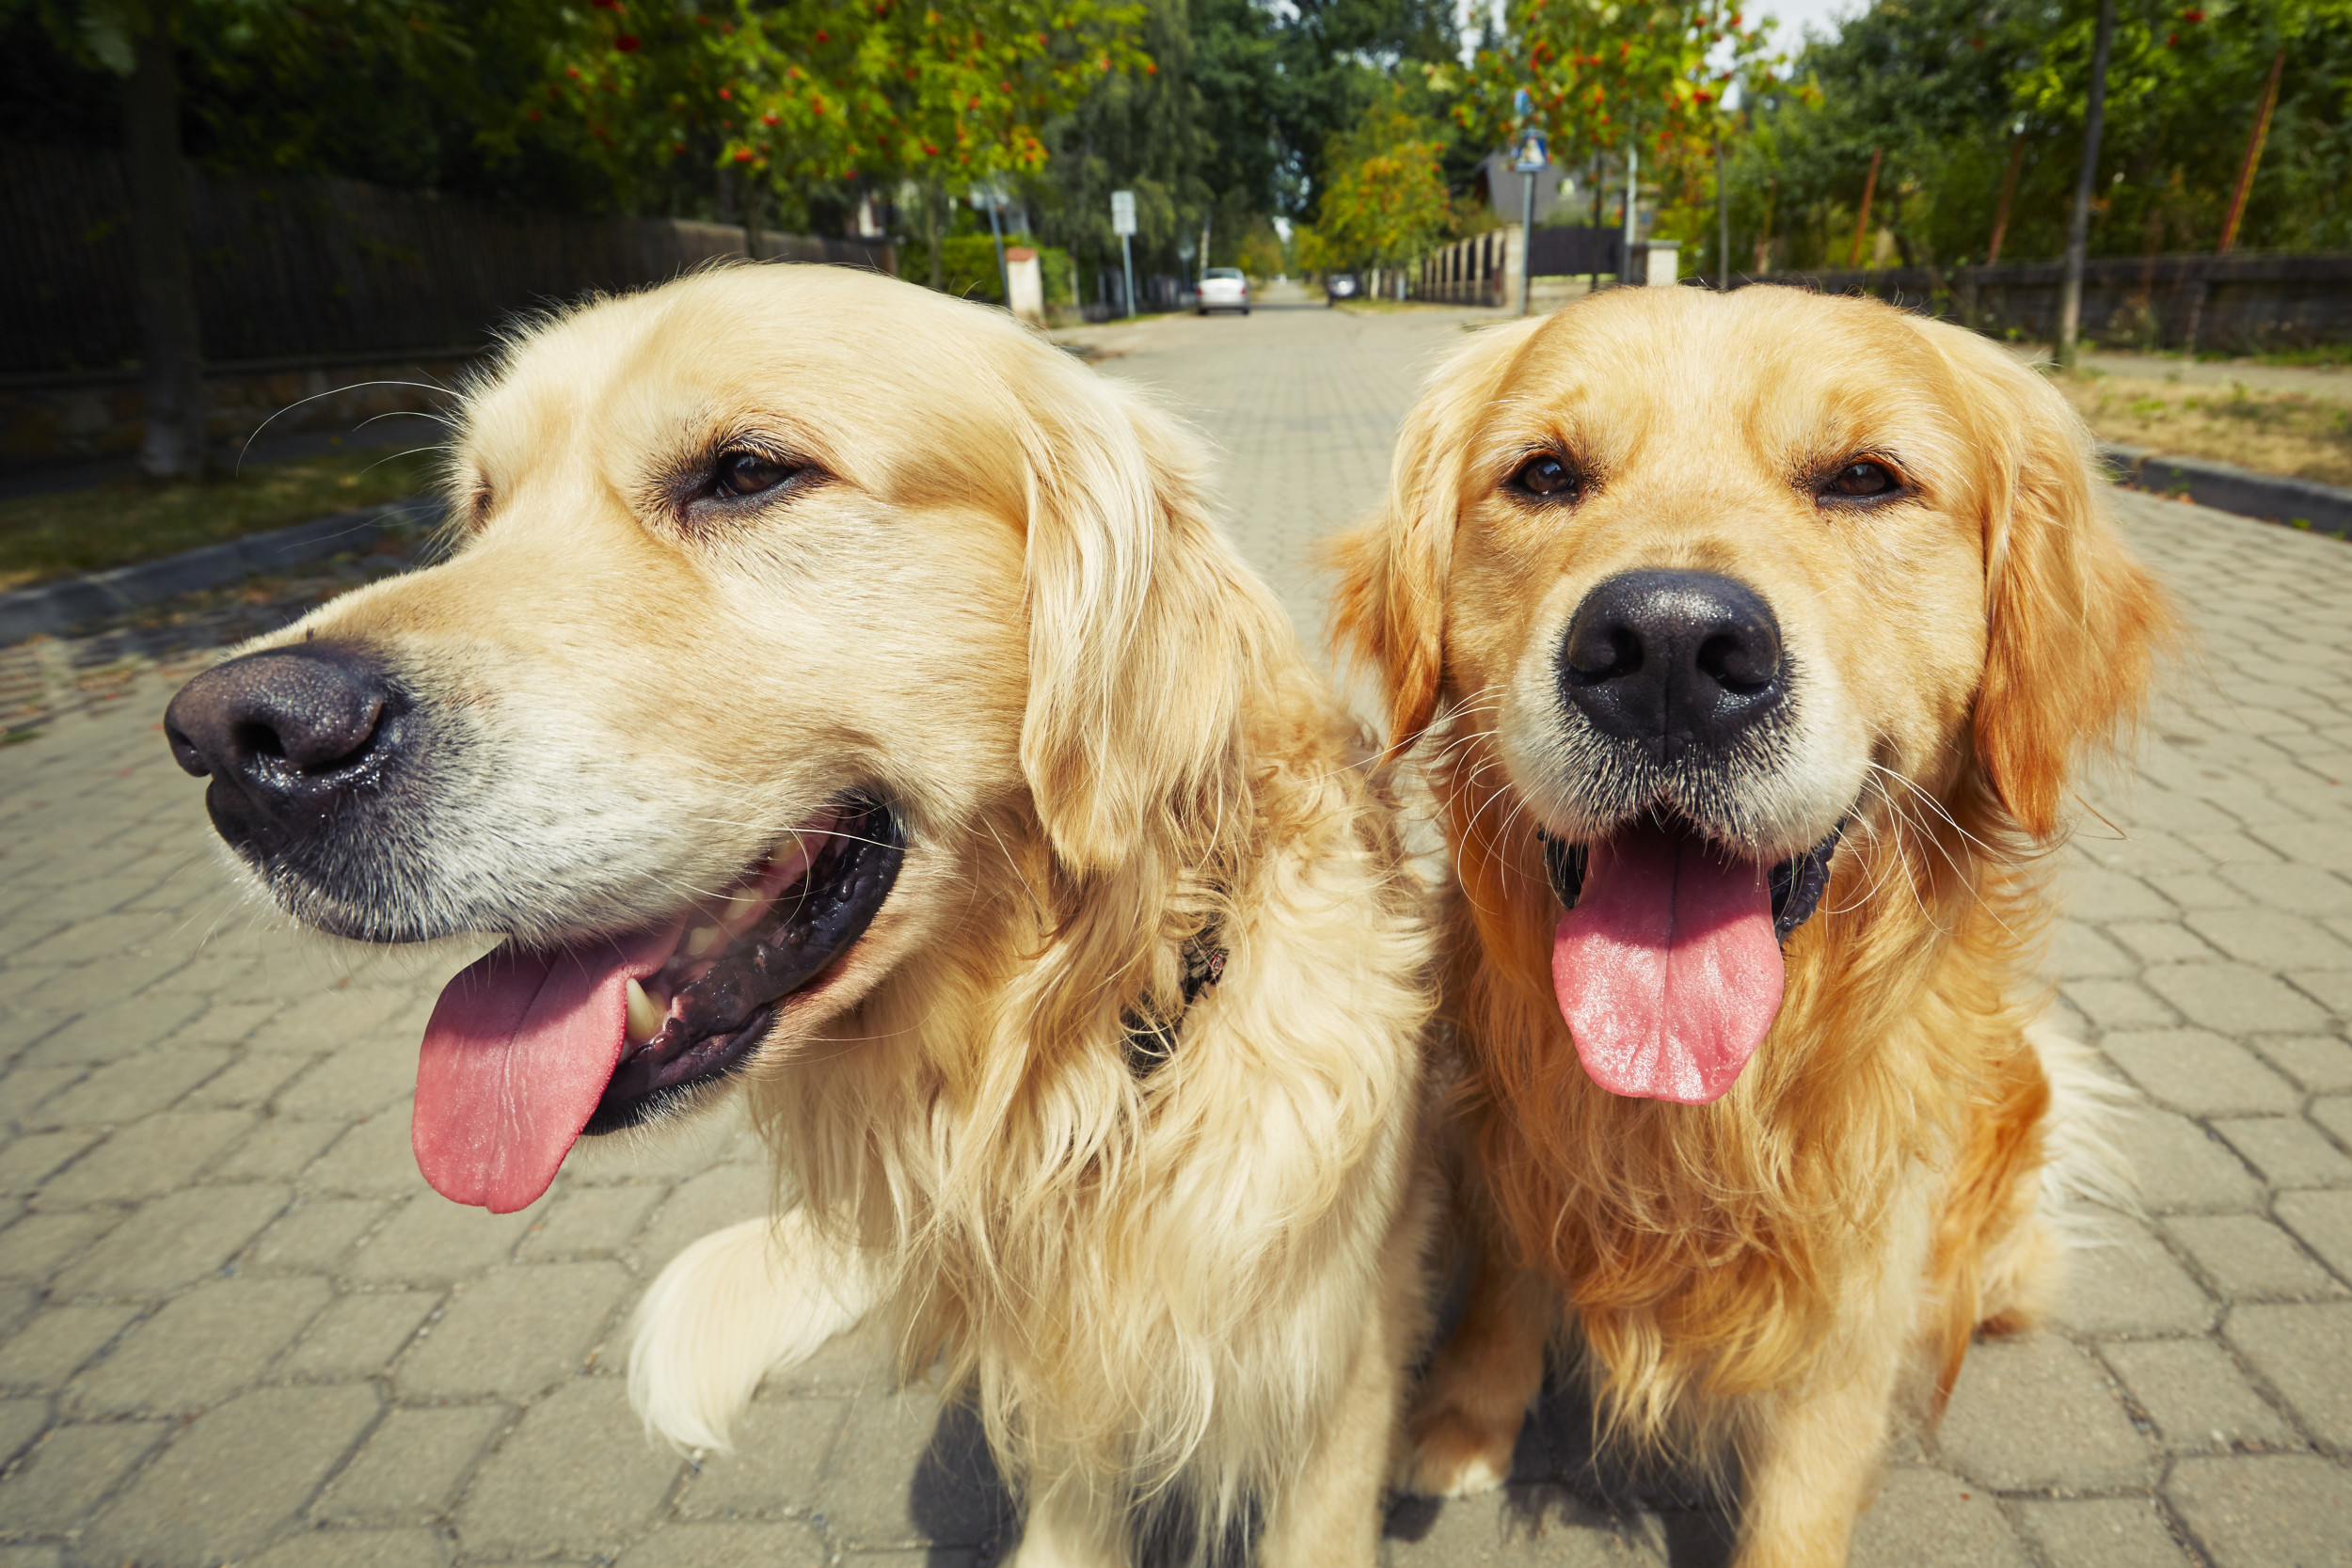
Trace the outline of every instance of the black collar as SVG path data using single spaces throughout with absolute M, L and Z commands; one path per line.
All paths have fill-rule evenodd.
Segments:
M 1180 983 L 1182 1006 L 1173 1018 L 1163 1018 L 1145 1002 L 1121 1014 L 1125 1034 L 1125 1054 L 1130 1070 L 1139 1079 L 1147 1078 L 1173 1054 L 1183 1020 L 1202 990 L 1218 983 L 1226 967 L 1229 950 L 1216 943 L 1220 930 L 1214 923 L 1186 941 L 1180 955 L 1184 972 Z

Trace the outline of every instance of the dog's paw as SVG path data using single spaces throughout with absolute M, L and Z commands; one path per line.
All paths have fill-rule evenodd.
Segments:
M 1500 1489 L 1509 1478 L 1519 1423 L 1514 1420 L 1506 1430 L 1490 1421 L 1481 1421 L 1456 1406 L 1448 1405 L 1418 1412 L 1408 1425 L 1408 1444 L 1396 1481 L 1398 1489 L 1419 1495 L 1441 1497 L 1463 1497 Z

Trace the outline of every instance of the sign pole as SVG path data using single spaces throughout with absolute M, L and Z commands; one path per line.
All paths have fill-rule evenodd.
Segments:
M 1519 317 L 1530 315 L 1532 300 L 1533 243 L 1535 225 L 1536 176 L 1549 165 L 1548 141 L 1531 123 L 1534 107 L 1529 90 L 1521 88 L 1515 94 L 1515 107 L 1523 126 L 1514 166 L 1524 177 L 1523 236 L 1518 312 Z
M 1534 229 L 1535 173 L 1530 169 L 1524 177 L 1523 244 L 1519 298 L 1518 314 L 1523 318 L 1530 313 L 1532 297 L 1533 240 Z

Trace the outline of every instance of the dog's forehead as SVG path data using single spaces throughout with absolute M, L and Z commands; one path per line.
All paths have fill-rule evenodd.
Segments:
M 642 294 L 600 301 L 541 325 L 510 346 L 494 376 L 466 398 L 457 449 L 485 473 L 593 453 L 602 460 L 671 456 L 753 428 L 831 465 L 854 447 L 871 463 L 898 445 L 920 442 L 940 418 L 938 382 L 912 383 L 906 356 L 875 356 L 872 333 L 882 326 L 922 337 L 934 346 L 934 360 L 963 370 L 965 382 L 999 380 L 996 348 L 962 311 L 937 312 L 926 293 L 834 268 L 743 267 L 687 278 Z
M 1506 382 L 1489 425 L 1490 438 L 1505 447 L 1556 440 L 1595 462 L 1613 466 L 1652 458 L 1678 461 L 1742 452 L 1776 467 L 1836 449 L 1903 443 L 1940 445 L 1951 423 L 1951 378 L 1944 360 L 1910 322 L 1873 301 L 1825 298 L 1787 289 L 1748 289 L 1725 295 L 1693 288 L 1614 291 L 1560 312 L 1529 341 Z

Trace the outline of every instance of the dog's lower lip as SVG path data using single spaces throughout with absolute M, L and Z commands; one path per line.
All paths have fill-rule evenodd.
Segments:
M 1827 880 L 1827 866 L 1842 836 L 1846 819 L 1842 817 L 1824 838 L 1805 851 L 1778 862 L 1767 872 L 1776 935 L 1784 941 L 1812 917 Z M 1562 907 L 1573 910 L 1581 894 L 1588 851 L 1588 845 L 1553 836 L 1540 828 L 1536 834 L 1542 843 L 1549 882 Z
M 818 986 L 857 942 L 888 895 L 904 854 L 904 832 L 887 804 L 860 796 L 843 803 L 827 830 L 827 843 L 808 858 L 803 875 L 736 928 L 734 939 L 723 950 L 688 957 L 684 941 L 666 970 L 676 969 L 683 958 L 692 976 L 678 986 L 660 1029 L 649 1038 L 628 1042 L 585 1132 L 599 1133 L 635 1125 L 678 1093 L 734 1069 L 764 1037 L 775 1013 L 790 997 Z

